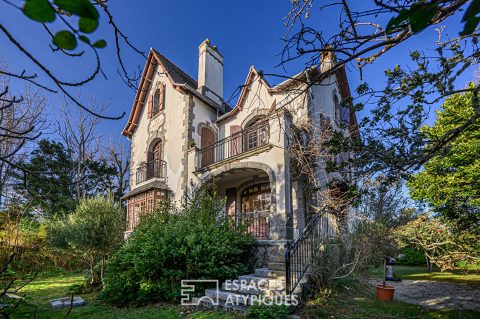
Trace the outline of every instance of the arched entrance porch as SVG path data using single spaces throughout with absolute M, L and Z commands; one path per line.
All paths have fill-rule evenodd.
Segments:
M 275 175 L 272 169 L 265 164 L 249 162 L 250 163 L 235 163 L 212 171 L 203 176 L 202 180 L 202 184 L 212 184 L 215 186 L 218 196 L 225 199 L 225 212 L 227 216 L 238 224 L 245 225 L 247 231 L 260 240 L 277 239 L 281 238 L 285 228 L 284 216 L 278 215 L 276 203 L 278 195 Z

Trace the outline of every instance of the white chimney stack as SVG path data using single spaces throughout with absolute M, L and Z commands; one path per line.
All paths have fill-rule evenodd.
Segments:
M 328 45 L 327 45 L 323 48 L 327 51 L 322 52 L 321 57 L 320 70 L 323 74 L 324 73 L 328 71 L 335 66 L 336 62 L 335 53 L 334 55 L 333 51 L 328 51 L 328 50 L 332 48 Z
M 223 101 L 223 58 L 216 48 L 211 46 L 209 39 L 207 39 L 201 43 L 199 47 L 199 56 L 198 79 L 198 90 L 204 95 L 221 105 Z

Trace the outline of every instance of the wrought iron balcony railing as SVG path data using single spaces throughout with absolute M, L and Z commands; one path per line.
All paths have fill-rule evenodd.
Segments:
M 136 184 L 138 184 L 153 178 L 157 178 L 166 179 L 166 162 L 162 160 L 153 160 L 145 163 L 137 169 L 136 174 Z
M 265 145 L 269 144 L 269 138 L 270 136 L 268 120 L 264 120 L 245 129 L 233 134 L 228 137 L 218 141 L 197 151 L 197 169 L 201 169 L 210 165 L 255 149 Z

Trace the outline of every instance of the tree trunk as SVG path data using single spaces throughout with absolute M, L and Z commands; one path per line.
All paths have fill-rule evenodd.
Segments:
M 427 271 L 430 272 L 432 272 L 432 264 L 430 260 L 427 255 L 425 255 L 427 267 Z
M 104 285 L 104 276 L 105 260 L 105 256 L 102 256 L 101 265 L 100 274 L 100 278 L 102 285 L 103 287 Z
M 94 261 L 92 261 L 90 262 L 90 266 L 91 278 L 90 285 L 93 286 L 95 285 L 95 276 L 94 265 Z

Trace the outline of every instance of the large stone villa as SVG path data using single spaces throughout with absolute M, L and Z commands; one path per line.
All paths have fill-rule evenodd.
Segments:
M 175 203 L 180 203 L 184 197 L 208 181 L 214 180 L 218 194 L 226 199 L 226 214 L 234 219 L 248 222 L 248 229 L 257 239 L 264 259 L 258 262 L 266 265 L 272 252 L 280 253 L 286 242 L 296 238 L 303 230 L 309 218 L 308 199 L 292 166 L 293 160 L 288 151 L 290 129 L 312 119 L 320 117 L 329 121 L 333 127 L 346 127 L 347 132 L 355 123 L 355 115 L 351 108 L 342 106 L 340 101 L 350 95 L 345 69 L 340 69 L 320 84 L 307 86 L 308 81 L 316 77 L 332 63 L 326 58 L 319 67 L 309 69 L 289 78 L 277 85 L 271 86 L 253 66 L 249 70 L 237 102 L 233 107 L 224 101 L 223 80 L 224 57 L 207 39 L 199 45 L 198 79 L 194 79 L 156 50 L 150 50 L 128 122 L 122 133 L 131 140 L 131 168 L 129 193 L 124 197 L 127 201 L 127 233 L 133 230 L 144 214 L 153 209 L 156 203 L 168 196 Z

